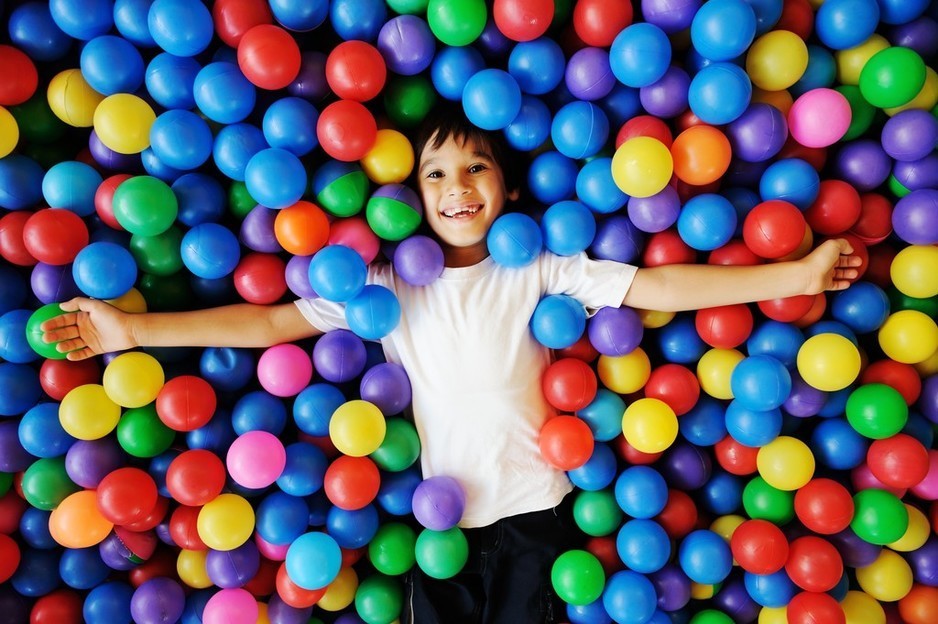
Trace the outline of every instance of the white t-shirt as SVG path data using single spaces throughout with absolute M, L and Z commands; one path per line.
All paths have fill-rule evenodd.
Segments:
M 538 439 L 540 428 L 553 412 L 542 393 L 541 376 L 550 363 L 550 350 L 536 341 L 528 325 L 537 304 L 545 294 L 568 294 L 591 310 L 606 306 L 619 306 L 634 277 L 637 268 L 623 263 L 589 259 L 584 253 L 566 258 L 546 253 L 524 268 L 505 268 L 489 257 L 474 266 L 444 269 L 441 277 L 425 287 L 407 285 L 388 265 L 371 265 L 368 282 L 388 287 L 397 296 L 402 310 L 400 324 L 381 341 L 387 360 L 404 366 L 412 385 L 412 414 L 422 444 L 421 461 L 423 477 L 445 475 L 458 479 L 468 496 L 460 527 L 486 526 L 504 517 L 554 507 L 572 487 L 565 473 L 548 465 L 539 452 Z M 305 319 L 322 332 L 347 327 L 343 305 L 317 299 L 303 299 L 296 302 Z

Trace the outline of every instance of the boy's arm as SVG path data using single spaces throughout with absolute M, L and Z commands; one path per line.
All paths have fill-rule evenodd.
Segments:
M 636 308 L 660 311 L 682 311 L 779 298 L 803 294 L 815 294 L 827 290 L 844 290 L 857 276 L 861 258 L 852 254 L 852 247 L 843 239 L 827 240 L 802 259 L 754 266 L 725 266 L 685 264 L 666 265 L 639 269 L 623 301 L 624 305 Z
M 200 310 L 177 312 L 130 314 L 102 301 L 84 298 L 77 298 L 59 304 L 67 312 L 42 323 L 44 342 L 57 342 L 58 351 L 68 353 L 68 360 L 80 360 L 102 353 L 124 350 L 139 346 L 197 346 L 264 347 L 321 334 L 303 317 L 295 303 L 272 305 L 238 304 Z

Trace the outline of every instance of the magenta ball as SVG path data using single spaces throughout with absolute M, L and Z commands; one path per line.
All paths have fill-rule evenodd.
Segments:
M 312 379 L 313 367 L 311 359 L 303 349 L 294 344 L 288 343 L 273 346 L 269 348 L 260 356 L 257 366 L 257 377 L 262 387 L 271 394 L 281 397 L 287 397 L 294 396 L 306 387 Z
M 282 473 L 286 464 L 286 453 L 283 444 L 275 435 L 263 430 L 256 430 L 247 432 L 237 437 L 229 448 L 226 458 L 226 465 L 231 478 L 238 484 L 249 489 L 259 489 L 271 485 Z
M 849 127 L 852 114 L 849 102 L 844 95 L 833 89 L 825 88 L 817 88 L 804 93 L 795 100 L 788 114 L 788 125 L 792 138 L 800 144 L 807 147 L 826 147 L 833 144 L 843 137 Z
M 413 513 L 418 522 L 427 529 L 439 531 L 444 531 L 457 525 L 463 514 L 465 507 L 465 493 L 462 487 L 455 479 L 445 476 L 435 476 L 424 479 L 417 487 L 412 498 Z
M 251 593 L 244 589 L 223 589 L 215 593 L 207 602 L 202 614 L 202 624 L 254 624 L 257 620 L 259 612 L 257 601 Z
M 444 267 L 444 256 L 441 246 L 433 239 L 423 235 L 412 235 L 399 243 L 393 254 L 393 266 L 398 275 L 406 282 L 414 286 L 423 286 L 431 283 L 442 274 Z

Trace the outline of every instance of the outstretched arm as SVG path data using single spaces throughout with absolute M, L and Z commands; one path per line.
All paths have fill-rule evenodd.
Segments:
M 44 342 L 58 343 L 57 350 L 68 354 L 69 360 L 81 360 L 103 353 L 123 350 L 139 346 L 200 346 L 265 347 L 316 335 L 321 333 L 307 322 L 295 304 L 288 303 L 269 306 L 244 303 L 193 311 L 156 313 L 130 314 L 102 301 L 84 298 L 77 298 L 59 304 L 66 313 L 42 323 Z
M 844 290 L 857 276 L 861 258 L 852 254 L 853 248 L 843 239 L 827 240 L 802 259 L 754 266 L 726 266 L 679 264 L 639 269 L 623 301 L 624 305 L 636 308 L 663 311 L 682 311 L 779 298 L 803 294 L 815 294 L 827 290 Z

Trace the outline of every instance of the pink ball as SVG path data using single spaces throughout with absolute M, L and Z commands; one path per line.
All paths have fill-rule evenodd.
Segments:
M 850 125 L 852 114 L 848 100 L 836 90 L 827 88 L 817 88 L 803 94 L 795 100 L 790 109 L 788 116 L 789 131 L 793 139 L 805 147 L 815 148 L 828 147 L 843 137 Z
M 258 489 L 271 485 L 283 472 L 286 462 L 286 453 L 282 442 L 274 435 L 266 431 L 257 430 L 247 432 L 237 437 L 229 448 L 226 459 L 227 469 L 233 480 L 240 485 L 247 488 Z
M 287 343 L 276 345 L 269 348 L 259 358 L 257 366 L 257 377 L 262 387 L 271 394 L 281 397 L 295 396 L 302 390 L 309 385 L 313 374 L 313 367 L 311 358 L 303 349 L 296 345 Z
M 852 469 L 850 473 L 851 480 L 855 491 L 859 491 L 867 489 L 879 489 L 891 492 L 900 498 L 904 497 L 907 491 L 906 489 L 892 487 L 883 483 L 873 473 L 865 461 Z
M 291 543 L 280 545 L 272 544 L 262 538 L 255 532 L 254 539 L 259 552 L 265 558 L 272 561 L 285 561 L 287 552 Z
M 259 614 L 258 603 L 251 593 L 244 589 L 238 588 L 236 589 L 223 589 L 217 592 L 206 602 L 202 616 L 202 624 L 256 624 Z
M 911 488 L 911 492 L 923 500 L 928 500 L 933 501 L 938 500 L 938 450 L 929 449 L 929 469 L 924 479 L 920 482 Z
M 344 245 L 353 249 L 359 253 L 366 264 L 370 264 L 375 258 L 380 250 L 380 241 L 378 237 L 364 219 L 359 216 L 335 220 L 330 226 L 328 244 Z

